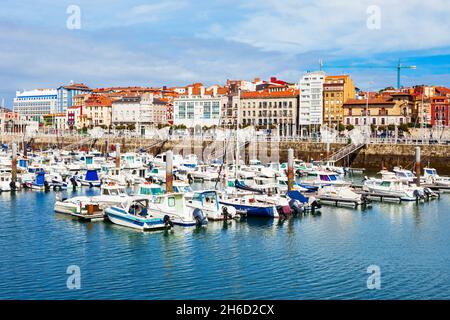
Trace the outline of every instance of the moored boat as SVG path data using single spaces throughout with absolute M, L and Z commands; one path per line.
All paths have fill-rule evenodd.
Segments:
M 130 198 L 125 201 L 119 206 L 113 206 L 105 209 L 105 213 L 111 222 L 118 225 L 142 231 L 150 231 L 171 229 L 172 223 L 167 215 L 162 216 L 158 213 L 155 213 L 149 206 L 150 200 L 139 196 Z

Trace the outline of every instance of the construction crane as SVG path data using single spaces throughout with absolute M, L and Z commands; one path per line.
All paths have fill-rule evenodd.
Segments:
M 357 68 L 383 69 L 394 69 L 394 67 L 397 71 L 397 89 L 400 89 L 401 85 L 401 70 L 403 69 L 407 69 L 416 70 L 417 68 L 414 64 L 413 66 L 403 65 L 399 58 L 398 64 L 394 66 L 392 65 L 364 65 L 342 66 L 328 66 L 323 64 L 323 60 L 321 58 L 319 61 L 319 65 L 321 72 L 324 67 L 329 69 L 352 68 L 359 69 Z

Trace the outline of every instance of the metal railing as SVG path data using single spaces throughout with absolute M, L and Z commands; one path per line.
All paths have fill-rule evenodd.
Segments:
M 86 143 L 94 139 L 88 134 L 67 131 L 67 132 L 50 133 L 46 132 L 39 132 L 32 135 L 25 135 L 22 133 L 3 132 L 2 139 L 10 138 L 9 140 L 19 141 L 31 139 L 54 139 L 55 143 L 59 140 L 66 138 L 74 139 L 79 141 L 72 143 L 75 145 Z M 370 144 L 411 145 L 450 145 L 450 137 L 443 137 L 431 138 L 427 136 L 421 137 L 381 137 L 371 136 L 366 143 Z M 322 143 L 320 136 L 289 136 L 267 135 L 256 135 L 246 140 L 254 142 L 272 142 Z M 168 135 L 167 140 L 174 141 L 179 141 L 195 139 L 201 141 L 225 141 L 230 138 L 227 135 L 217 136 L 209 134 L 205 135 L 199 135 L 188 134 L 184 135 Z M 113 133 L 105 133 L 101 138 L 129 138 L 141 140 L 159 140 L 154 137 L 148 137 L 137 135 L 120 135 Z M 343 136 L 338 136 L 330 143 L 339 144 L 349 144 L 351 138 Z

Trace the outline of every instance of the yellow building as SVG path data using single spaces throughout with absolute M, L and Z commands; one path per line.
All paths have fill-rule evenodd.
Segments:
M 345 111 L 344 124 L 356 126 L 367 125 L 382 126 L 395 125 L 399 126 L 413 122 L 415 117 L 414 104 L 410 95 L 398 93 L 387 96 L 381 96 L 367 100 L 363 99 L 351 99 L 346 102 L 343 107 Z
M 355 86 L 350 75 L 338 75 L 334 76 L 327 76 L 323 85 L 323 122 L 326 126 L 327 124 L 336 125 L 344 122 L 344 111 L 342 107 L 344 103 L 350 99 L 354 99 L 356 94 Z

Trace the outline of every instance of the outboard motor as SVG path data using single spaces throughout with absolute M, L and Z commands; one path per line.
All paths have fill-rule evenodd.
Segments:
M 222 214 L 225 222 L 226 221 L 227 221 L 229 216 L 228 212 L 228 208 L 225 206 L 223 206 L 222 209 Z
M 187 177 L 189 184 L 191 184 L 195 181 L 194 180 L 191 174 L 188 174 Z
M 310 197 L 310 199 L 311 213 L 314 214 L 316 210 L 316 209 L 320 209 L 321 208 L 321 204 L 319 203 L 315 197 Z
M 46 191 L 50 191 L 50 186 L 48 182 L 49 181 L 44 181 L 44 190 Z
M 167 215 L 166 214 L 163 218 L 163 221 L 166 227 L 170 226 L 171 229 L 174 225 L 169 216 Z
M 199 208 L 195 209 L 193 214 L 194 218 L 196 221 L 196 225 L 199 226 L 206 224 L 207 224 L 208 221 L 207 218 Z
M 16 185 L 12 180 L 9 184 L 11 191 L 16 191 Z
M 414 194 L 416 201 L 417 202 L 421 201 L 419 200 L 422 199 L 424 198 L 424 196 L 420 191 L 416 189 L 413 194 Z
M 301 205 L 300 201 L 293 199 L 292 198 L 289 202 L 289 205 L 294 215 L 300 215 L 304 213 L 304 209 Z
M 366 194 L 363 194 L 361 197 L 361 198 L 363 202 L 363 206 L 367 206 L 368 205 L 372 202 L 368 197 Z
M 71 177 L 70 179 L 71 185 L 72 183 L 73 190 L 75 190 L 77 186 L 77 183 L 75 177 Z
M 427 187 L 428 188 L 424 188 L 424 194 L 428 201 L 429 199 L 430 201 L 430 198 L 434 197 L 438 197 L 439 195 L 439 194 L 434 192 L 434 191 Z

